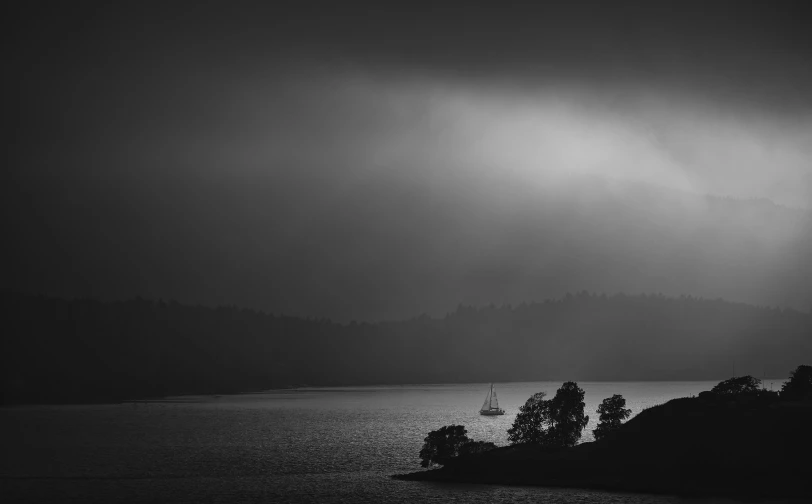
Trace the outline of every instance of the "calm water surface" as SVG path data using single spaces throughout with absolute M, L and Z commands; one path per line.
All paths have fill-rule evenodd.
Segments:
M 646 495 L 562 489 L 406 482 L 389 479 L 390 474 L 419 470 L 418 452 L 428 431 L 450 424 L 465 424 L 471 438 L 507 444 L 507 431 L 519 407 L 533 392 L 546 391 L 551 398 L 560 382 L 495 384 L 500 403 L 507 413 L 500 417 L 484 417 L 477 414 L 488 390 L 489 384 L 436 385 L 303 389 L 234 396 L 186 397 L 165 401 L 85 406 L 32 406 L 0 409 L 0 486 L 4 502 L 347 502 L 534 502 L 567 503 L 628 502 L 637 503 L 726 502 Z M 596 409 L 601 400 L 616 393 L 623 394 L 634 415 L 651 406 L 710 389 L 716 382 L 583 383 L 590 422 L 583 439 L 588 441 L 597 422 Z

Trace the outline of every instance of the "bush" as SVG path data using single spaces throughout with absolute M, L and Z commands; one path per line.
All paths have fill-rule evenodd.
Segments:
M 460 446 L 458 455 L 460 456 L 470 455 L 482 453 L 495 449 L 497 447 L 493 442 L 478 441 L 473 441 L 471 440 Z

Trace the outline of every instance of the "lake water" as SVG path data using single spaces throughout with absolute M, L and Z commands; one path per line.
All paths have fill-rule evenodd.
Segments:
M 84 406 L 30 406 L 0 408 L 0 490 L 4 502 L 307 502 L 331 503 L 378 502 L 514 502 L 593 503 L 604 502 L 665 503 L 683 502 L 681 498 L 567 489 L 406 482 L 389 479 L 390 474 L 420 470 L 418 453 L 428 432 L 448 424 L 463 424 L 470 438 L 507 444 L 507 431 L 520 405 L 535 392 L 546 391 L 551 398 L 560 382 L 495 384 L 500 404 L 508 413 L 495 418 L 477 414 L 490 385 L 486 384 L 420 385 L 285 390 L 258 394 L 212 397 L 184 397 L 166 401 Z M 596 409 L 601 400 L 616 393 L 623 394 L 634 415 L 647 407 L 710 389 L 716 382 L 659 382 L 583 383 L 590 423 L 583 435 L 587 442 L 597 421 Z

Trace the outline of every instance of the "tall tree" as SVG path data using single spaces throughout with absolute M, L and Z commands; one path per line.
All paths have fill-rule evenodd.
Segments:
M 538 392 L 529 398 L 524 405 L 519 408 L 519 412 L 515 417 L 513 425 L 508 431 L 508 439 L 511 444 L 532 443 L 543 444 L 547 428 L 551 422 L 550 413 L 550 401 L 544 399 L 547 394 L 543 392 Z
M 806 365 L 799 365 L 790 375 L 790 379 L 782 385 L 780 397 L 785 400 L 799 400 L 812 398 L 812 366 Z
M 461 425 L 449 425 L 441 428 L 435 431 L 431 431 L 428 436 L 424 439 L 424 444 L 419 455 L 421 459 L 421 466 L 426 468 L 435 465 L 441 465 L 448 459 L 458 455 L 462 446 L 470 442 L 465 427 Z
M 548 434 L 554 446 L 573 446 L 581 439 L 583 429 L 588 425 L 589 418 L 585 413 L 584 390 L 579 387 L 576 382 L 567 381 L 558 390 L 552 401 L 551 414 L 553 422 Z
M 545 394 L 541 392 L 533 395 L 521 408 L 508 432 L 508 438 L 511 444 L 534 443 L 546 446 L 574 446 L 581 437 L 582 431 L 590 418 L 584 414 L 585 404 L 583 400 L 585 392 L 574 382 L 566 382 L 558 390 L 553 399 L 545 400 Z
M 604 399 L 597 409 L 600 421 L 597 427 L 593 432 L 595 439 L 599 440 L 603 438 L 608 434 L 618 429 L 622 424 L 622 422 L 630 416 L 631 410 L 626 408 L 626 400 L 620 394 L 616 394 L 611 397 Z

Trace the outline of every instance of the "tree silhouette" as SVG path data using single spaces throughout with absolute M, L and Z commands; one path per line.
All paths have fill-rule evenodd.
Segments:
M 508 438 L 511 444 L 534 443 L 546 446 L 555 446 L 559 447 L 575 445 L 581 437 L 583 428 L 588 424 L 589 417 L 584 414 L 584 391 L 574 382 L 565 382 L 557 391 L 553 399 L 545 400 L 543 392 L 534 394 L 520 409 L 514 421 L 513 425 L 508 431 Z
M 747 376 L 735 377 L 722 381 L 711 389 L 711 392 L 722 395 L 730 395 L 753 394 L 758 393 L 762 381 L 749 375 Z
M 588 423 L 589 417 L 584 414 L 585 407 L 584 398 L 585 392 L 575 382 L 567 381 L 558 390 L 552 401 L 551 414 L 553 422 L 548 434 L 554 446 L 573 446 L 580 440 L 583 430 Z
M 599 440 L 605 437 L 609 433 L 618 429 L 622 424 L 622 422 L 630 416 L 632 410 L 625 408 L 627 402 L 620 394 L 616 394 L 611 397 L 604 399 L 596 411 L 600 416 L 600 421 L 597 427 L 593 432 L 595 439 Z
M 530 397 L 523 406 L 520 406 L 519 411 L 515 418 L 512 426 L 508 431 L 508 439 L 511 444 L 532 443 L 543 444 L 545 437 L 545 431 L 551 422 L 550 413 L 550 401 L 544 399 L 547 393 L 539 392 Z
M 782 400 L 799 400 L 812 398 L 812 366 L 806 365 L 799 365 L 795 370 L 790 373 L 790 379 L 782 385 L 780 396 Z
M 462 446 L 470 442 L 465 427 L 460 425 L 449 425 L 441 428 L 435 431 L 431 431 L 428 436 L 424 439 L 424 444 L 419 455 L 421 459 L 421 466 L 426 468 L 436 464 L 441 465 L 449 458 L 454 457 L 458 455 Z

